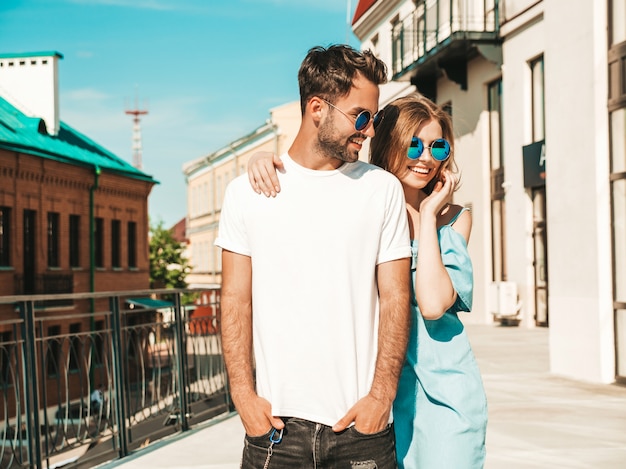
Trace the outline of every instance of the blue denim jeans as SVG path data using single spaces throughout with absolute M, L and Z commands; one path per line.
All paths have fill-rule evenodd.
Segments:
M 283 418 L 285 425 L 281 441 L 272 443 L 270 437 L 276 441 L 279 433 L 272 434 L 272 430 L 263 436 L 251 437 L 246 435 L 241 467 L 243 469 L 381 469 L 397 469 L 394 441 L 393 425 L 389 425 L 381 432 L 369 435 L 359 433 L 353 426 L 337 434 L 329 426 L 297 418 Z

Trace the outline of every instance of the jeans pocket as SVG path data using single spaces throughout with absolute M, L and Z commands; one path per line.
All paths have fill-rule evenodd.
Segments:
M 266 433 L 258 436 L 251 436 L 246 433 L 245 438 L 246 442 L 257 447 L 265 448 L 269 447 L 270 441 L 270 436 L 274 429 L 270 428 Z
M 362 433 L 357 430 L 355 424 L 348 429 L 353 437 L 361 439 L 376 438 L 383 437 L 391 432 L 393 428 L 393 424 L 388 424 L 384 429 L 378 432 L 370 434 Z

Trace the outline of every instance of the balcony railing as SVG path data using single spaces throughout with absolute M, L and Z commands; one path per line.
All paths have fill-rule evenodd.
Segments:
M 395 80 L 418 65 L 441 48 L 457 40 L 481 41 L 497 39 L 499 31 L 499 6 L 500 0 L 419 0 L 416 5 L 416 9 L 408 16 L 393 25 L 392 34 L 392 70 Z
M 155 290 L 44 296 L 0 297 L 0 467 L 4 469 L 57 467 L 68 462 L 75 468 L 85 468 L 123 457 L 144 445 L 232 411 L 221 347 L 219 313 L 220 289 L 202 290 Z M 70 300 L 76 305 L 73 311 L 36 309 L 35 304 L 59 299 Z M 91 395 L 99 387 L 103 393 L 102 405 L 93 405 Z M 182 305 L 183 298 L 192 304 Z

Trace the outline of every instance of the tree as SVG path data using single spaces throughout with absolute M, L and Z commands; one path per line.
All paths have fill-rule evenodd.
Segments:
M 171 231 L 163 227 L 163 222 L 160 220 L 156 226 L 150 225 L 150 282 L 151 288 L 185 288 L 187 285 L 185 278 L 191 270 L 188 260 L 183 256 L 184 246 L 174 238 Z

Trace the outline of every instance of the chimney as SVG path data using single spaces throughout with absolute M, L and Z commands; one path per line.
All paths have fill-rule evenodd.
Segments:
M 46 126 L 47 133 L 51 135 L 57 135 L 59 130 L 58 61 L 64 57 L 59 52 L 50 51 L 18 54 L 0 54 L 0 96 L 2 97 L 27 116 L 41 118 Z

